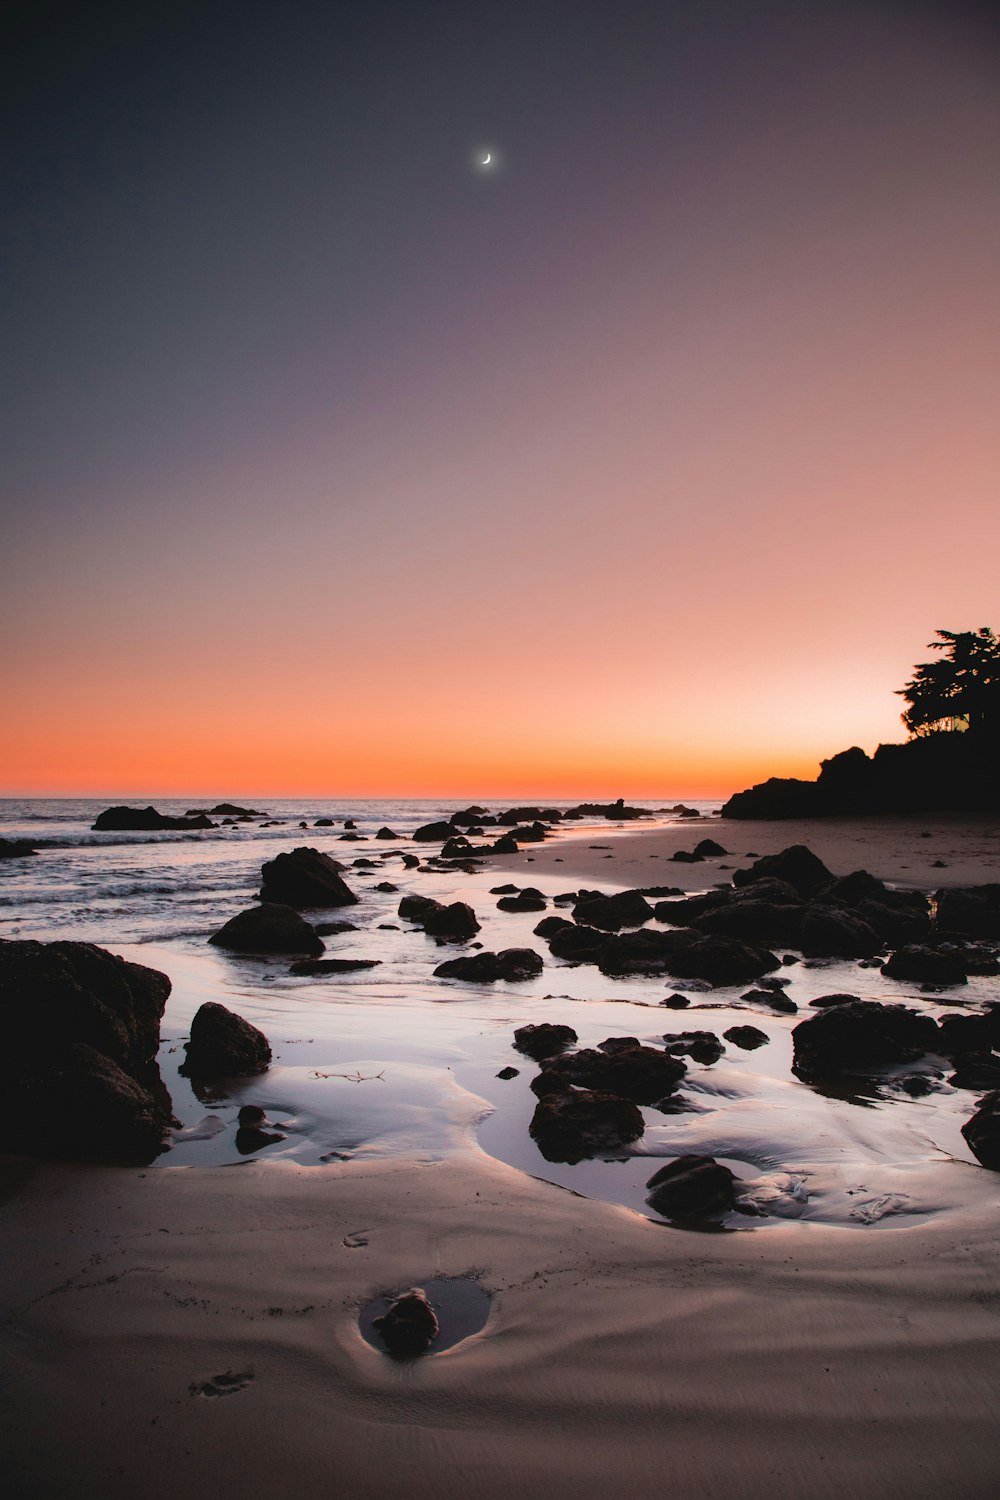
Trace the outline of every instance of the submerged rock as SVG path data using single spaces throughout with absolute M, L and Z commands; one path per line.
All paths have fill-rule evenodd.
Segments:
M 424 1353 L 437 1336 L 439 1328 L 437 1317 L 423 1290 L 416 1288 L 394 1301 L 386 1314 L 374 1320 L 374 1325 L 378 1330 L 389 1353 L 398 1358 L 412 1358 Z
M 357 904 L 358 898 L 340 877 L 341 866 L 330 856 L 313 848 L 304 846 L 278 855 L 262 865 L 261 900 L 295 908 L 334 907 Z
M 206 1002 L 197 1011 L 191 1023 L 190 1039 L 185 1045 L 186 1059 L 179 1070 L 186 1076 L 205 1079 L 252 1076 L 266 1071 L 271 1062 L 271 1050 L 266 1036 L 257 1028 L 218 1002 Z
M 286 905 L 266 902 L 239 913 L 208 939 L 209 943 L 234 951 L 253 954 L 305 954 L 317 956 L 325 950 L 325 945 L 312 926 L 297 911 Z
M 529 1132 L 545 1159 L 552 1162 L 574 1163 L 606 1152 L 614 1152 L 640 1138 L 644 1131 L 644 1122 L 640 1111 L 634 1103 L 610 1093 L 586 1090 L 549 1094 L 539 1099 L 529 1126 Z
M 668 1218 L 701 1218 L 714 1217 L 732 1210 L 736 1202 L 735 1185 L 737 1180 L 731 1170 L 710 1157 L 695 1155 L 685 1155 L 659 1169 L 647 1182 L 647 1187 L 652 1189 L 645 1200 L 654 1211 Z

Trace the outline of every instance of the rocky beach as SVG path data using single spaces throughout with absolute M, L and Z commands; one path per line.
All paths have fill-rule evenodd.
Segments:
M 994 1342 L 1000 1067 L 1000 822 L 963 815 L 752 822 L 719 817 L 719 803 L 630 810 L 624 803 L 547 807 L 297 804 L 247 808 L 212 801 L 123 812 L 88 803 L 4 805 L 2 991 L 15 1058 L 5 1141 L 5 1451 L 24 1495 L 167 1493 L 198 1476 L 223 1497 L 317 1487 L 330 1471 L 359 1494 L 378 1495 L 387 1466 L 412 1470 L 416 1494 L 566 1494 L 650 1494 L 667 1443 L 677 1493 L 763 1495 L 925 1493 L 946 1483 L 963 1496 L 987 1495 L 996 1469 Z M 410 1357 L 391 1357 L 394 1327 L 408 1340 L 426 1305 L 428 1321 Z

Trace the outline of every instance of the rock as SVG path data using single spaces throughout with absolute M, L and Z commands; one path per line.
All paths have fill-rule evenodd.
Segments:
M 941 1039 L 938 1049 L 946 1056 L 954 1058 L 965 1053 L 990 1051 L 994 1046 L 1000 1046 L 1000 1013 L 991 1011 L 975 1015 L 947 1014 L 937 1018 Z
M 745 1050 L 753 1050 L 769 1043 L 769 1036 L 759 1028 L 751 1025 L 736 1025 L 726 1030 L 723 1034 L 725 1039 Z
M 834 877 L 824 864 L 805 845 L 793 845 L 774 855 L 764 856 L 756 860 L 752 868 L 734 871 L 733 884 L 738 887 L 754 883 L 764 878 L 774 877 L 788 883 L 803 896 L 810 896 L 831 883 Z
M 1000 1171 L 1000 1090 L 994 1090 L 986 1095 L 980 1102 L 975 1112 L 962 1127 L 962 1132 L 974 1156 L 983 1166 L 995 1171 Z
M 520 1070 L 511 1066 L 507 1066 L 499 1071 L 496 1076 L 499 1080 L 508 1081 L 518 1076 Z
M 949 1081 L 955 1088 L 979 1091 L 990 1090 L 1000 1087 L 1000 1059 L 991 1052 L 976 1052 L 963 1055 Z
M 418 867 L 420 862 L 417 856 L 410 854 L 402 854 L 402 861 L 405 869 L 413 869 Z
M 527 1024 L 514 1031 L 514 1046 L 521 1052 L 538 1061 L 554 1056 L 576 1043 L 578 1039 L 577 1034 L 571 1027 L 557 1023 L 543 1023 Z
M 809 1003 L 811 1009 L 824 1009 L 841 1005 L 862 1003 L 860 996 L 846 993 L 835 993 L 819 997 Z
M 246 1105 L 241 1107 L 238 1113 L 238 1124 L 243 1127 L 255 1127 L 265 1123 L 266 1117 L 264 1109 L 255 1105 Z
M 174 817 L 162 814 L 151 806 L 141 809 L 119 806 L 115 806 L 100 812 L 92 826 L 92 831 L 146 831 L 211 829 L 216 826 L 205 814 L 199 814 L 193 817 Z
M 776 991 L 762 987 L 758 987 L 743 993 L 740 998 L 745 1002 L 752 1004 L 761 1004 L 778 1013 L 791 1014 L 797 1013 L 798 1007 L 796 1003 L 780 991 Z
M 864 1073 L 873 1068 L 910 1061 L 937 1050 L 941 1040 L 938 1027 L 932 1019 L 904 1006 L 860 1001 L 828 1007 L 793 1028 L 793 1072 L 807 1082 L 854 1073 Z
M 443 909 L 441 903 L 432 898 L 419 895 L 407 895 L 402 898 L 397 909 L 397 913 L 401 918 L 418 924 L 422 922 L 424 917 L 433 911 Z
M 666 1051 L 642 1045 L 637 1045 L 608 1053 L 592 1047 L 554 1057 L 548 1062 L 546 1070 L 547 1086 L 556 1080 L 563 1080 L 565 1084 L 611 1093 L 639 1104 L 653 1104 L 672 1091 L 686 1074 L 686 1065 Z M 536 1090 L 539 1080 L 534 1080 L 531 1087 Z
M 551 1162 L 573 1163 L 608 1152 L 616 1152 L 642 1136 L 645 1124 L 636 1104 L 613 1094 L 587 1090 L 545 1095 L 538 1101 L 528 1130 L 545 1159 Z
M 917 944 L 908 944 L 892 953 L 881 969 L 882 974 L 897 980 L 940 986 L 960 985 L 967 983 L 967 970 L 959 952 L 935 949 Z
M 662 1006 L 673 1009 L 687 1009 L 690 1005 L 690 999 L 686 996 L 674 993 L 666 997 L 659 1002 Z
M 403 837 L 384 825 L 378 830 L 374 836 L 376 840 L 389 841 L 397 841 Z
M 543 918 L 533 929 L 533 934 L 546 939 L 550 938 L 556 933 L 568 929 L 574 928 L 575 924 L 563 917 L 556 915 L 551 915 Z
M 242 819 L 251 819 L 265 816 L 262 812 L 227 802 L 223 802 L 210 809 L 211 815 L 216 816 L 226 815 Z
M 693 851 L 678 850 L 671 854 L 670 858 L 673 862 L 692 863 L 702 862 L 703 856 Z
M 814 905 L 807 906 L 802 915 L 798 945 L 807 956 L 870 957 L 884 949 L 884 944 L 878 934 L 855 912 L 831 906 Z
M 520 825 L 512 828 L 508 836 L 519 844 L 527 842 L 532 843 L 544 841 L 547 836 L 547 830 L 541 822 L 537 821 L 529 825 Z
M 506 912 L 514 913 L 519 912 L 533 912 L 545 910 L 547 904 L 545 898 L 522 893 L 518 895 L 501 897 L 497 904 L 497 909 Z
M 595 962 L 607 939 L 607 934 L 593 928 L 568 924 L 552 934 L 547 940 L 550 952 L 554 957 L 573 962 Z
M 348 921 L 333 921 L 329 922 L 312 924 L 316 933 L 320 937 L 338 935 L 346 932 L 359 930 L 355 923 Z
M 541 957 L 531 949 L 513 948 L 496 953 L 484 951 L 471 956 L 464 956 L 441 964 L 434 971 L 435 977 L 455 978 L 475 983 L 490 983 L 502 980 L 509 982 L 529 980 L 542 972 L 544 966 Z
M 711 1065 L 718 1061 L 725 1051 L 725 1047 L 713 1032 L 706 1030 L 696 1030 L 687 1032 L 663 1034 L 663 1040 L 666 1051 L 676 1056 L 690 1056 L 694 1061 L 704 1065 Z
M 179 1071 L 190 1077 L 207 1079 L 252 1076 L 266 1071 L 271 1062 L 271 1050 L 266 1037 L 260 1030 L 218 1002 L 206 1002 L 197 1011 L 191 1023 L 190 1039 L 185 1046 L 186 1058 Z
M 297 961 L 290 966 L 289 973 L 296 976 L 305 976 L 329 973 L 344 973 L 372 968 L 380 965 L 382 961 L 344 958 L 331 958 L 329 959 L 309 959 Z
M 582 899 L 574 909 L 573 915 L 578 924 L 601 929 L 610 932 L 616 932 L 625 927 L 638 927 L 653 918 L 653 909 L 643 895 L 637 891 L 623 891 L 618 893 Z
M 651 1190 L 646 1200 L 653 1210 L 667 1218 L 692 1219 L 714 1217 L 732 1210 L 736 1200 L 735 1187 L 736 1179 L 731 1170 L 710 1157 L 685 1155 L 659 1169 L 646 1183 Z
M 703 858 L 708 857 L 718 857 L 725 856 L 728 851 L 722 846 L 710 838 L 706 838 L 698 843 L 693 850 L 694 854 Z
M 700 932 L 781 946 L 799 943 L 806 909 L 803 905 L 778 905 L 764 900 L 745 899 L 732 901 L 707 911 L 695 920 Z
M 471 906 L 462 902 L 455 902 L 445 906 L 435 903 L 434 908 L 424 913 L 420 920 L 426 933 L 448 942 L 462 941 L 472 936 L 480 930 L 480 924 Z
M 325 945 L 313 926 L 307 922 L 290 906 L 274 903 L 261 903 L 234 916 L 217 932 L 208 939 L 209 943 L 232 951 L 255 954 L 268 954 L 273 953 L 319 955 L 325 950 Z
M 499 838 L 493 843 L 491 852 L 495 854 L 516 854 L 518 851 L 518 844 L 515 838 L 510 834 L 505 834 Z
M 936 891 L 935 896 L 937 907 L 936 921 L 939 928 L 961 935 L 984 940 L 1000 940 L 1000 884 L 989 884 L 980 886 Z
M 706 936 L 680 948 L 667 957 L 666 966 L 669 973 L 677 977 L 703 978 L 718 986 L 740 984 L 754 979 L 779 967 L 779 960 L 772 952 L 726 937 Z
M 335 819 L 325 817 L 314 820 L 314 826 L 318 828 L 321 827 L 330 827 L 335 826 Z
M 20 839 L 11 840 L 0 837 L 0 859 L 20 858 L 37 853 L 37 849 L 26 840 Z
M 348 887 L 338 872 L 341 867 L 328 855 L 313 848 L 303 846 L 277 856 L 262 865 L 261 901 L 297 908 L 337 907 L 358 903 L 358 898 Z
M 438 1320 L 422 1289 L 415 1289 L 394 1301 L 386 1314 L 374 1320 L 374 1325 L 378 1330 L 389 1353 L 398 1359 L 409 1359 L 424 1353 L 440 1332 Z
M 437 822 L 421 826 L 412 833 L 412 840 L 419 842 L 437 842 L 444 843 L 452 837 L 454 830 L 452 824 L 445 822 Z
M 136 1159 L 147 1162 L 166 1148 L 165 1136 L 172 1122 L 171 1102 L 156 1065 L 160 1021 L 171 986 L 165 973 L 123 960 L 90 943 L 0 941 L 0 1019 L 4 1040 L 4 1108 L 0 1123 L 0 1146 L 6 1150 L 79 1159 Z

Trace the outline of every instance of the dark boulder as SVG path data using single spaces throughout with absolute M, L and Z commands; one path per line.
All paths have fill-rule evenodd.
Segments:
M 962 1127 L 962 1132 L 974 1156 L 983 1166 L 995 1171 L 1000 1171 L 1000 1090 L 994 1090 L 986 1095 L 980 1102 L 975 1112 Z
M 544 917 L 533 929 L 533 933 L 547 940 L 556 933 L 566 929 L 573 929 L 575 924 L 565 918 L 554 914 Z
M 576 1043 L 578 1039 L 577 1034 L 571 1027 L 557 1023 L 544 1023 L 528 1024 L 515 1030 L 514 1035 L 514 1046 L 521 1052 L 537 1061 L 552 1057 Z
M 434 908 L 424 913 L 420 920 L 426 933 L 447 942 L 465 941 L 481 929 L 474 911 L 467 903 L 455 902 L 447 905 L 435 904 Z
M 728 851 L 718 843 L 710 838 L 707 838 L 700 841 L 695 847 L 693 852 L 697 855 L 703 858 L 709 857 L 721 857 L 726 855 Z
M 811 1009 L 826 1009 L 837 1006 L 848 1004 L 862 1003 L 860 996 L 847 993 L 833 993 L 816 998 L 808 1003 Z
M 548 1063 L 546 1071 L 551 1078 L 564 1080 L 566 1084 L 614 1094 L 638 1104 L 653 1104 L 674 1090 L 686 1073 L 685 1064 L 665 1051 L 642 1045 L 635 1045 L 608 1053 L 592 1047 L 556 1057 Z
M 736 1202 L 735 1185 L 737 1180 L 731 1170 L 710 1157 L 685 1155 L 659 1169 L 646 1183 L 651 1190 L 645 1200 L 655 1212 L 667 1218 L 678 1219 L 715 1217 L 732 1210 Z
M 830 884 L 834 877 L 821 860 L 804 845 L 792 845 L 777 854 L 758 858 L 749 869 L 736 870 L 733 875 L 733 883 L 738 887 L 749 885 L 764 879 L 773 877 L 789 883 L 802 896 L 809 897 Z
M 440 1332 L 438 1320 L 423 1290 L 415 1289 L 394 1301 L 386 1314 L 375 1319 L 374 1323 L 389 1353 L 399 1359 L 414 1358 L 425 1352 Z
M 1000 1088 L 1000 1059 L 993 1052 L 971 1052 L 962 1055 L 956 1064 L 956 1068 L 949 1081 L 953 1087 L 980 1092 Z
M 987 884 L 982 886 L 939 891 L 935 893 L 937 908 L 936 921 L 940 929 L 977 939 L 992 940 L 1000 939 L 1000 884 Z
M 547 939 L 550 952 L 554 957 L 573 962 L 595 962 L 608 939 L 608 934 L 593 928 L 568 924 L 555 932 Z
M 357 903 L 358 898 L 348 887 L 338 872 L 341 867 L 329 855 L 305 846 L 278 855 L 262 865 L 261 900 L 296 908 L 338 907 Z
M 499 1071 L 495 1076 L 502 1081 L 508 1081 L 519 1076 L 520 1070 L 511 1066 L 507 1066 Z
M 452 837 L 454 830 L 452 824 L 445 822 L 436 822 L 419 827 L 412 833 L 412 840 L 419 842 L 438 842 L 443 843 Z
M 623 891 L 610 895 L 602 895 L 581 900 L 574 909 L 573 916 L 579 924 L 598 928 L 610 932 L 616 932 L 625 927 L 638 927 L 653 918 L 653 908 L 639 891 Z
M 551 1162 L 573 1163 L 609 1152 L 616 1152 L 641 1137 L 644 1131 L 644 1122 L 640 1111 L 634 1103 L 613 1094 L 587 1090 L 547 1094 L 538 1100 L 528 1131 L 545 1159 Z
M 659 932 L 655 930 L 641 929 L 636 931 L 608 936 L 596 959 L 601 972 L 611 977 L 658 976 L 671 972 L 670 963 L 673 957 L 682 952 L 699 940 L 698 934 L 688 931 Z
M 387 841 L 397 841 L 403 837 L 384 825 L 378 830 L 374 836 L 376 840 Z
M 12 840 L 0 837 L 0 860 L 7 859 L 19 858 L 38 853 L 36 849 L 28 840 L 18 839 Z
M 938 986 L 951 986 L 967 984 L 967 968 L 960 953 L 955 950 L 937 949 L 917 944 L 908 944 L 892 953 L 886 963 L 882 967 L 881 972 L 888 977 L 901 981 Z
M 234 916 L 217 932 L 208 939 L 209 943 L 232 951 L 253 954 L 301 954 L 317 956 L 324 951 L 325 945 L 313 926 L 304 920 L 298 912 L 286 905 L 274 903 L 261 903 Z
M 533 949 L 513 948 L 494 953 L 485 951 L 469 956 L 460 957 L 441 964 L 433 972 L 436 977 L 454 978 L 474 983 L 491 983 L 499 981 L 515 982 L 529 980 L 543 971 L 543 960 Z
M 139 809 L 116 805 L 101 812 L 92 826 L 92 831 L 139 831 L 196 830 L 210 829 L 216 826 L 207 815 L 200 813 L 192 817 L 175 817 L 159 813 L 153 806 Z
M 211 814 L 217 816 L 226 815 L 243 819 L 251 819 L 264 816 L 263 812 L 227 802 L 223 802 L 214 806 L 209 810 Z
M 517 895 L 501 897 L 497 904 L 497 909 L 509 913 L 545 911 L 547 903 L 544 897 L 523 893 Z
M 924 942 L 931 933 L 931 921 L 926 909 L 923 913 L 900 905 L 895 902 L 889 903 L 879 900 L 865 899 L 853 907 L 854 914 L 865 922 L 879 937 L 885 947 Z
M 510 834 L 504 834 L 493 843 L 490 853 L 499 854 L 516 854 L 519 850 L 519 846 L 515 838 Z
M 724 1038 L 744 1050 L 754 1050 L 768 1043 L 769 1039 L 767 1034 L 759 1028 L 751 1025 L 736 1025 L 726 1030 L 723 1034 Z
M 779 959 L 770 951 L 727 937 L 706 936 L 680 947 L 667 958 L 667 971 L 675 977 L 702 978 L 717 986 L 733 985 L 748 982 L 780 967 Z
M 695 863 L 702 862 L 704 856 L 694 851 L 681 850 L 677 850 L 670 855 L 670 859 L 674 862 L 689 863 Z
M 401 918 L 418 924 L 433 911 L 442 909 L 442 903 L 432 898 L 419 895 L 406 895 L 401 899 L 396 912 Z
M 798 1007 L 794 1001 L 780 990 L 773 990 L 762 985 L 745 992 L 741 996 L 741 1000 L 750 1004 L 763 1005 L 778 1013 L 789 1014 L 797 1013 Z
M 185 1044 L 186 1059 L 179 1071 L 190 1077 L 205 1079 L 252 1076 L 266 1071 L 271 1062 L 271 1050 L 266 1037 L 260 1030 L 218 1002 L 206 1002 L 197 1011 L 191 1023 L 190 1040 Z
M 541 822 L 537 821 L 529 825 L 519 825 L 512 828 L 508 836 L 518 843 L 535 843 L 544 841 L 547 836 L 547 829 Z
M 1000 1044 L 1000 1013 L 994 1010 L 974 1015 L 946 1014 L 937 1018 L 941 1038 L 939 1049 L 944 1055 L 953 1058 L 965 1053 L 988 1051 Z
M 882 939 L 858 914 L 847 909 L 811 903 L 804 911 L 801 918 L 799 946 L 806 956 L 826 956 L 868 958 L 885 948 Z
M 784 946 L 799 944 L 806 908 L 801 905 L 779 905 L 764 900 L 744 899 L 734 900 L 707 911 L 697 919 L 695 925 L 704 933 Z
M 91 1159 L 150 1159 L 165 1148 L 165 1135 L 172 1121 L 171 1102 L 156 1065 L 160 1021 L 171 986 L 166 974 L 116 957 L 93 945 L 71 942 L 4 941 L 0 943 L 0 1014 L 5 1046 L 5 1106 L 0 1127 L 0 1145 L 29 1154 Z
M 737 819 L 783 819 L 812 817 L 824 811 L 817 783 L 789 778 L 770 778 L 766 782 L 758 784 L 747 790 L 734 794 L 722 808 L 722 817 Z
M 797 1025 L 792 1032 L 794 1053 L 793 1072 L 807 1082 L 854 1073 L 864 1073 L 874 1068 L 912 1061 L 939 1048 L 940 1033 L 934 1020 L 905 1006 L 860 1001 L 830 1007 Z

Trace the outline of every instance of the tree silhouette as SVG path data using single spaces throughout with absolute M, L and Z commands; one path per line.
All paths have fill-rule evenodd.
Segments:
M 990 628 L 982 627 L 975 631 L 959 632 L 941 629 L 936 632 L 939 639 L 928 644 L 930 648 L 943 653 L 939 658 L 915 666 L 913 678 L 898 693 L 911 705 L 901 716 L 911 735 L 920 736 L 950 728 L 965 728 L 977 738 L 1000 737 L 1000 640 Z

